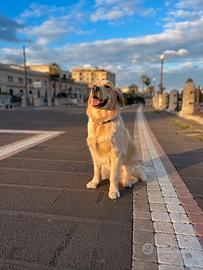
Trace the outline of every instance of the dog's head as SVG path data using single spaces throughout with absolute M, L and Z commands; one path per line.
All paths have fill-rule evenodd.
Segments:
M 124 98 L 122 93 L 119 89 L 115 88 L 113 84 L 111 82 L 107 81 L 99 81 L 93 85 L 91 89 L 88 101 L 88 106 L 90 106 L 96 109 L 110 110 L 114 110 L 119 106 L 123 106 L 124 104 Z
M 102 115 L 102 119 L 106 114 L 106 116 L 110 114 L 110 113 L 114 113 L 118 111 L 120 107 L 124 106 L 124 98 L 122 92 L 114 86 L 111 82 L 107 81 L 98 81 L 98 82 L 93 85 L 92 85 L 89 96 L 88 101 L 88 106 L 87 113 L 89 116 L 93 116 L 94 114 L 94 118 L 99 118 L 99 115 Z

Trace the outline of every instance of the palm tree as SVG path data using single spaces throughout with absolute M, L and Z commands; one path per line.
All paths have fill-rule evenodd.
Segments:
M 144 86 L 146 85 L 147 86 L 151 85 L 151 80 L 147 75 L 143 75 L 141 76 L 141 80 L 143 87 L 143 93 L 144 91 Z

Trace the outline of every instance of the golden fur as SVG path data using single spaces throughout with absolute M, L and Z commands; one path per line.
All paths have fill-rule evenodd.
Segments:
M 87 188 L 96 188 L 99 183 L 103 179 L 110 179 L 110 186 L 108 196 L 112 199 L 120 198 L 118 183 L 121 182 L 124 187 L 130 187 L 140 179 L 145 181 L 145 176 L 142 170 L 142 164 L 138 156 L 134 142 L 124 124 L 120 114 L 120 107 L 124 105 L 124 98 L 121 92 L 117 89 L 108 81 L 96 82 L 96 86 L 99 91 L 94 92 L 93 88 L 89 95 L 87 113 L 89 118 L 88 125 L 88 134 L 87 143 L 92 156 L 94 167 L 94 175 L 92 180 L 87 184 Z M 95 108 L 95 104 L 99 103 L 103 104 L 103 101 L 107 102 L 103 107 L 97 106 Z

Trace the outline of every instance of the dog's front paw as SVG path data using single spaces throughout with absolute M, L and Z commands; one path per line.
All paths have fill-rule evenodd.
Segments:
M 95 181 L 89 181 L 91 182 L 87 183 L 86 187 L 89 189 L 96 189 L 97 187 L 97 183 L 93 182 Z
M 119 191 L 115 192 L 113 192 L 109 191 L 108 196 L 110 199 L 115 200 L 120 197 L 120 192 Z

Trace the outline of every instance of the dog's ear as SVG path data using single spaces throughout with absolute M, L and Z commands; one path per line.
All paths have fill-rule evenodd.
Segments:
M 118 103 L 122 106 L 120 107 L 123 107 L 125 103 L 124 95 L 123 94 L 119 88 L 116 88 L 116 92 L 117 98 Z

